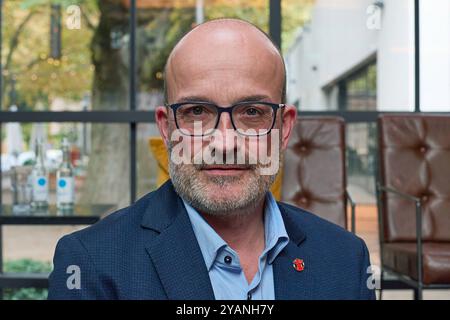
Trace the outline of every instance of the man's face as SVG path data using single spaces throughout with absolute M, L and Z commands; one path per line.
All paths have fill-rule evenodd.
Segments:
M 281 149 L 285 147 L 287 136 L 283 137 L 281 128 L 290 132 L 290 123 L 287 128 L 280 109 L 274 115 L 276 120 L 272 133 L 258 137 L 247 137 L 234 132 L 230 114 L 224 112 L 220 116 L 216 134 L 205 137 L 194 137 L 178 134 L 173 110 L 162 108 L 157 111 L 157 120 L 162 134 L 169 149 L 170 175 L 176 191 L 187 201 L 197 209 L 208 214 L 225 215 L 232 211 L 241 211 L 253 207 L 262 199 L 274 180 L 278 169 Z M 232 28 L 213 28 L 209 30 L 195 30 L 182 41 L 173 52 L 167 71 L 169 104 L 190 101 L 198 101 L 209 102 L 222 107 L 227 107 L 243 101 L 260 101 L 280 104 L 283 79 L 283 66 L 276 50 L 263 35 L 245 25 Z M 188 161 L 175 161 L 174 157 L 179 156 L 180 149 L 189 151 Z M 272 164 L 260 160 L 263 153 L 272 157 Z M 262 171 L 269 166 L 276 169 L 271 171 Z M 255 111 L 250 109 L 245 112 L 253 116 Z M 292 118 L 292 109 L 286 111 Z M 202 113 L 201 109 L 189 112 Z

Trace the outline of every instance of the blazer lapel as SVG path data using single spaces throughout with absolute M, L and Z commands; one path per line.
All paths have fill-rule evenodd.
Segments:
M 313 299 L 314 289 L 314 280 L 311 268 L 308 268 L 308 256 L 303 255 L 301 250 L 294 242 L 290 242 L 274 261 L 273 265 L 275 294 L 275 298 L 278 300 L 308 300 Z M 297 258 L 303 259 L 305 262 L 305 269 L 302 271 L 297 271 L 293 266 L 293 261 Z
M 313 299 L 314 291 L 314 274 L 308 263 L 311 259 L 306 251 L 302 249 L 301 243 L 306 240 L 306 236 L 302 231 L 289 216 L 288 210 L 279 204 L 279 207 L 282 214 L 286 230 L 289 236 L 290 240 L 287 246 L 282 250 L 273 263 L 275 298 L 278 300 L 304 300 Z M 293 265 L 293 261 L 298 258 L 304 260 L 305 266 L 304 270 L 298 272 Z
M 207 269 L 199 246 L 183 203 L 174 190 L 170 180 L 154 193 L 155 197 L 151 202 L 153 206 L 148 208 L 143 218 L 142 227 L 152 229 L 160 234 L 152 241 L 146 245 L 146 249 L 154 265 L 163 286 L 169 299 L 184 300 L 191 300 L 195 299 L 204 300 L 210 300 L 214 299 L 214 294 Z

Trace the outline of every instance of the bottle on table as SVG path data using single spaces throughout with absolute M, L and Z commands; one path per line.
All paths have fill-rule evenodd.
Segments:
M 70 159 L 70 153 L 68 140 L 64 137 L 62 144 L 63 160 L 60 166 L 57 171 L 57 208 L 59 212 L 69 212 L 73 210 L 75 197 L 75 188 L 74 171 Z
M 45 166 L 45 160 L 43 144 L 41 140 L 37 140 L 35 148 L 36 161 L 32 169 L 31 177 L 32 181 L 31 183 L 32 187 L 32 201 L 31 205 L 34 210 L 48 209 L 49 189 L 49 185 L 48 172 Z

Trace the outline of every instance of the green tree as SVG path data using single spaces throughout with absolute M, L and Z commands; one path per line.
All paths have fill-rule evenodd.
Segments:
M 4 18 L 3 25 L 3 45 L 2 55 L 3 71 L 2 92 L 3 106 L 8 107 L 11 103 L 10 94 L 14 82 L 18 104 L 25 109 L 32 109 L 38 101 L 42 101 L 48 108 L 48 103 L 57 97 L 63 97 L 70 100 L 79 100 L 85 92 L 91 90 L 93 69 L 88 48 L 92 32 L 89 28 L 82 28 L 76 31 L 65 29 L 62 35 L 62 56 L 60 60 L 56 60 L 49 57 L 50 28 L 50 1 L 24 0 L 26 1 L 5 1 L 3 5 Z M 67 2 L 62 0 L 53 2 L 63 5 Z M 65 11 L 62 9 L 63 23 L 65 18 Z

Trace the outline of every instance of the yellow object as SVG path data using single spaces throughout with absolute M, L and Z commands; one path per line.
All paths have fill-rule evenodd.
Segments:
M 279 171 L 275 180 L 271 187 L 271 192 L 274 197 L 277 201 L 281 201 L 282 183 L 282 167 L 280 167 Z
M 157 162 L 158 166 L 157 183 L 157 188 L 169 179 L 168 164 L 168 155 L 167 150 L 163 141 L 161 137 L 151 137 L 149 140 L 149 147 Z M 280 201 L 281 197 L 282 175 L 282 167 L 280 170 L 271 188 L 271 192 L 276 200 Z
M 163 141 L 161 137 L 151 137 L 149 140 L 149 146 L 151 151 L 157 162 L 158 167 L 157 180 L 157 187 L 161 186 L 163 183 L 169 179 L 168 162 L 168 155 L 167 150 Z

